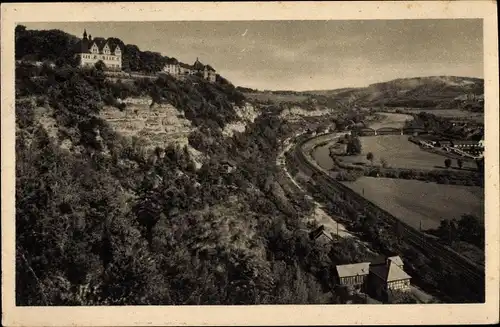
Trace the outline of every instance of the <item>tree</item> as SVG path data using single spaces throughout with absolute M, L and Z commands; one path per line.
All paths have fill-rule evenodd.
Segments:
M 95 67 L 98 71 L 102 71 L 106 69 L 106 67 L 105 63 L 101 60 L 100 59 L 97 63 L 96 61 Z
M 451 165 L 451 159 L 447 158 L 444 162 L 446 168 L 449 168 Z
M 416 304 L 417 302 L 410 292 L 409 292 L 394 290 L 395 291 L 391 291 L 390 301 L 388 301 L 392 304 Z
M 380 161 L 381 165 L 383 168 L 387 168 L 388 166 L 387 160 L 385 158 L 381 158 Z
M 446 241 L 450 244 L 454 244 L 453 243 L 459 236 L 457 230 L 457 225 L 456 220 L 449 220 L 443 219 L 445 220 L 441 220 L 440 225 L 438 229 L 438 233 L 440 236 L 440 238 Z
M 457 223 L 458 235 L 460 239 L 471 244 L 473 244 L 479 247 L 483 247 L 485 239 L 485 227 L 483 223 L 476 217 L 471 215 L 463 215 Z
M 56 86 L 49 94 L 51 105 L 56 108 L 56 115 L 65 120 L 65 125 L 76 125 L 78 122 L 90 120 L 88 119 L 98 114 L 101 106 L 100 102 L 101 98 L 100 93 L 85 79 L 75 74 L 74 76 Z
M 125 69 L 129 69 L 131 71 L 140 71 L 141 69 L 141 59 L 140 52 L 139 48 L 135 45 L 133 45 L 127 44 L 124 49 L 123 57 L 123 61 L 125 68 Z
M 373 166 L 374 156 L 372 152 L 371 152 L 369 152 L 366 157 L 371 163 Z
M 477 168 L 480 173 L 484 173 L 484 158 L 480 158 L 482 159 L 476 159 L 475 162 L 477 166 Z
M 358 137 L 351 137 L 348 141 L 346 151 L 348 155 L 353 155 L 360 154 L 362 149 L 361 147 L 361 143 Z
M 458 169 L 462 169 L 463 163 L 463 162 L 460 158 L 458 159 L 457 160 L 457 166 L 460 168 Z

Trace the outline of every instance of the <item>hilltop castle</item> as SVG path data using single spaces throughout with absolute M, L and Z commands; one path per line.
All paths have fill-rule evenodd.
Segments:
M 209 65 L 205 65 L 200 62 L 198 57 L 193 65 L 189 65 L 181 62 L 174 58 L 169 58 L 166 63 L 162 71 L 175 77 L 179 77 L 189 75 L 193 75 L 197 74 L 210 81 L 211 82 L 216 82 L 216 72 L 214 68 Z
M 110 38 L 106 39 L 99 37 L 94 38 L 84 30 L 83 35 L 83 39 L 76 44 L 76 55 L 80 60 L 80 67 L 93 67 L 97 62 L 101 61 L 105 64 L 106 70 L 122 71 L 122 50 L 114 38 Z M 202 64 L 197 58 L 194 64 L 190 65 L 180 62 L 174 58 L 168 58 L 161 72 L 170 74 L 175 77 L 183 77 L 189 75 L 198 75 L 211 82 L 216 82 L 216 72 L 214 68 L 209 65 Z
M 89 33 L 88 38 L 86 30 L 84 30 L 83 39 L 77 43 L 76 48 L 77 55 L 80 59 L 80 67 L 92 67 L 99 61 L 103 62 L 108 70 L 114 70 L 121 71 L 122 67 L 122 50 L 119 45 L 114 42 L 111 38 L 106 39 L 98 37 L 93 39 Z

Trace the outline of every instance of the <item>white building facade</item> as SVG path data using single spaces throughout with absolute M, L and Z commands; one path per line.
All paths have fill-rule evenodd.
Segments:
M 122 51 L 119 45 L 111 43 L 109 39 L 99 38 L 92 39 L 90 34 L 88 38 L 86 31 L 84 31 L 83 38 L 77 46 L 79 51 L 77 54 L 80 60 L 80 67 L 93 67 L 97 62 L 102 61 L 105 65 L 105 69 L 109 70 L 118 71 L 122 71 Z

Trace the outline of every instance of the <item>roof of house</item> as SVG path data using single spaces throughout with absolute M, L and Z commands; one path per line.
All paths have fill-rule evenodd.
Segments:
M 119 45 L 111 40 L 100 37 L 97 37 L 90 40 L 80 40 L 75 46 L 76 49 L 80 52 L 89 53 L 91 48 L 95 43 L 100 51 L 98 52 L 102 52 L 107 43 L 109 47 L 111 52 L 114 52 L 117 47 L 119 47 Z
M 204 66 L 208 69 L 206 70 L 213 71 L 215 72 L 215 69 L 209 65 Z
M 386 258 L 391 261 L 397 265 L 399 266 L 403 266 L 404 264 L 401 258 L 402 257 L 397 256 L 394 256 Z
M 89 43 L 89 48 L 93 46 L 93 44 L 96 44 L 98 47 L 100 51 L 102 51 L 107 42 L 106 42 L 107 40 L 101 37 L 95 37 L 97 38 L 93 38 Z
M 184 68 L 190 69 L 194 68 L 190 65 L 185 63 L 180 62 L 179 65 Z
M 357 276 L 361 275 L 365 275 L 369 274 L 370 268 L 369 270 L 370 264 L 369 262 L 362 262 L 364 263 L 360 263 L 341 265 L 337 265 L 336 268 L 338 276 L 342 278 L 343 277 Z
M 412 277 L 391 260 L 388 260 L 388 263 L 384 265 L 383 264 L 370 266 L 370 272 L 377 276 L 386 282 L 390 282 L 395 281 L 409 279 Z
M 321 225 L 321 226 L 314 230 L 309 233 L 310 240 L 311 239 L 317 239 L 323 232 L 325 228 L 324 225 Z

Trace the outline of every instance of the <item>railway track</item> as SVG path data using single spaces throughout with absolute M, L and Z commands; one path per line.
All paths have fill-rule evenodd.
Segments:
M 300 170 L 310 173 L 314 178 L 315 183 L 321 184 L 330 194 L 340 195 L 342 198 L 349 199 L 360 211 L 365 210 L 369 210 L 374 213 L 390 228 L 397 230 L 398 236 L 406 242 L 425 251 L 431 257 L 437 258 L 442 262 L 457 269 L 471 285 L 478 283 L 484 283 L 485 267 L 472 261 L 440 243 L 425 234 L 401 221 L 392 215 L 355 192 L 333 178 L 315 164 L 305 154 L 303 148 L 305 144 L 316 137 L 308 137 L 302 136 L 297 139 L 297 143 L 293 149 L 296 160 Z

